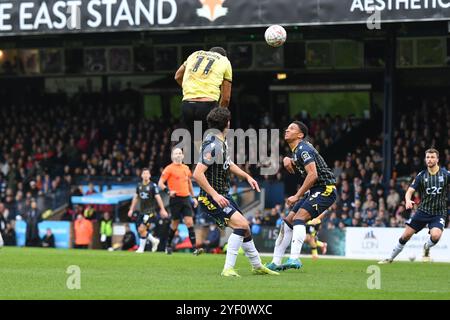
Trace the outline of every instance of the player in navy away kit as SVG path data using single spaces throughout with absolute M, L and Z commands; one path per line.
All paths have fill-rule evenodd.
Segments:
M 145 249 L 147 238 L 152 242 L 152 251 L 155 252 L 159 244 L 160 240 L 154 237 L 149 230 L 151 224 L 157 222 L 157 215 L 155 203 L 156 201 L 160 209 L 160 213 L 163 218 L 167 218 L 168 214 L 164 206 L 163 202 L 159 193 L 159 189 L 156 184 L 150 181 L 151 174 L 149 169 L 143 168 L 141 176 L 142 182 L 137 185 L 136 194 L 133 199 L 129 210 L 128 215 L 131 219 L 138 201 L 140 202 L 140 211 L 136 221 L 136 227 L 140 236 L 140 244 L 136 253 L 143 253 Z
M 291 206 L 295 205 L 281 227 L 279 237 L 276 242 L 273 260 L 267 267 L 272 270 L 298 269 L 302 267 L 302 263 L 299 259 L 303 243 L 306 237 L 306 223 L 312 219 L 319 217 L 323 217 L 322 213 L 330 207 L 336 200 L 336 180 L 331 170 L 327 165 L 323 158 L 311 144 L 305 140 L 309 131 L 306 125 L 299 121 L 295 121 L 288 126 L 285 132 L 285 140 L 289 145 L 292 151 L 292 158 L 285 158 L 283 162 L 288 171 L 294 174 L 294 167 L 301 174 L 303 182 L 296 195 L 289 197 L 286 205 Z M 281 261 L 285 251 L 291 242 L 291 253 L 289 258 L 285 263 L 281 265 Z
M 416 190 L 419 192 L 421 201 L 416 212 L 406 223 L 405 231 L 399 240 L 390 257 L 378 263 L 381 264 L 392 263 L 395 258 L 403 249 L 405 245 L 415 233 L 420 231 L 428 225 L 430 238 L 424 245 L 424 261 L 429 260 L 429 254 L 430 248 L 437 244 L 441 237 L 445 224 L 447 213 L 447 193 L 450 182 L 450 173 L 444 168 L 439 168 L 439 152 L 435 149 L 428 149 L 425 153 L 425 160 L 427 169 L 418 174 L 405 194 L 406 209 L 412 209 L 415 203 L 410 199 Z
M 278 275 L 278 273 L 270 270 L 262 265 L 260 257 L 252 239 L 251 233 L 248 221 L 242 214 L 238 206 L 229 195 L 230 183 L 230 172 L 245 179 L 254 190 L 260 191 L 258 184 L 252 177 L 242 170 L 230 160 L 226 136 L 226 132 L 229 128 L 231 115 L 229 109 L 220 107 L 214 109 L 208 114 L 207 118 L 208 128 L 216 130 L 216 133 L 207 135 L 202 145 L 200 160 L 195 169 L 193 176 L 200 187 L 199 205 L 201 210 L 211 216 L 222 229 L 227 226 L 232 228 L 233 232 L 228 239 L 228 246 L 225 264 L 222 275 L 228 277 L 240 277 L 234 268 L 239 250 L 242 247 L 253 268 L 252 273 L 262 275 L 266 274 L 273 275 Z

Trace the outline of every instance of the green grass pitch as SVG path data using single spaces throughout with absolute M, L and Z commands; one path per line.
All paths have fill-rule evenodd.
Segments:
M 14 248 L 0 248 L 0 299 L 137 299 L 212 300 L 244 299 L 255 300 L 340 299 L 450 299 L 450 265 L 443 263 L 400 262 L 380 266 L 380 289 L 367 289 L 367 282 L 371 274 L 367 273 L 367 268 L 371 265 L 376 265 L 375 261 L 340 260 L 322 259 L 315 261 L 306 258 L 302 259 L 304 266 L 302 270 L 291 270 L 282 272 L 280 276 L 256 276 L 251 274 L 249 263 L 245 256 L 239 256 L 237 266 L 241 279 L 220 277 L 225 255 L 204 255 L 196 257 L 189 254 L 179 253 L 168 256 L 162 253 L 147 253 L 140 255 L 130 252 L 119 252 Z M 69 276 L 67 268 L 72 265 L 79 266 L 81 271 L 81 288 L 77 290 L 68 290 L 66 283 Z M 262 262 L 268 262 L 269 258 L 265 257 Z

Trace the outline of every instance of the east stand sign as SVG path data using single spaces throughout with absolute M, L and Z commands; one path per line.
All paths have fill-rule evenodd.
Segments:
M 225 28 L 265 26 L 272 24 L 293 25 L 364 23 L 376 16 L 379 22 L 449 20 L 450 20 L 450 0 L 0 0 L 0 36 L 11 35 L 65 33 L 155 30 L 174 29 Z

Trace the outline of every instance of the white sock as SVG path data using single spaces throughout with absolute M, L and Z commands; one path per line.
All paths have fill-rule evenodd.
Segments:
M 139 251 L 144 251 L 145 249 L 146 244 L 147 240 L 147 238 L 140 238 L 140 244 L 138 250 Z
M 292 241 L 293 231 L 285 222 L 282 222 L 280 229 L 280 231 L 277 239 L 275 243 L 274 253 L 272 262 L 277 265 L 281 265 L 282 264 L 282 260 L 286 250 Z
M 392 255 L 391 253 L 391 258 L 389 259 L 394 260 L 403 249 L 405 245 L 406 244 L 401 244 L 399 241 L 393 250 Z
M 425 245 L 427 249 L 431 248 L 437 244 L 437 242 L 435 243 L 431 240 L 431 236 L 426 243 Z
M 1 233 L 0 234 L 0 247 L 3 247 L 4 243 Z
M 147 238 L 149 240 L 153 243 L 156 239 L 149 231 Z
M 262 265 L 259 253 L 256 248 L 252 239 L 251 241 L 245 242 L 242 243 L 242 247 L 245 253 L 245 254 L 250 261 L 251 265 L 255 268 L 260 268 Z
M 228 241 L 227 251 L 225 264 L 224 269 L 234 268 L 239 250 L 243 242 L 244 237 L 242 236 L 237 235 L 234 233 L 232 233 L 229 238 Z
M 293 233 L 291 245 L 291 250 L 290 259 L 299 259 L 303 243 L 306 237 L 306 229 L 305 225 L 301 224 L 293 226 Z

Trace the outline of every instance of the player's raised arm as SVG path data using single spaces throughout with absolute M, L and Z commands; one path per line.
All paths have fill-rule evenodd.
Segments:
M 296 194 L 296 195 L 289 197 L 287 201 L 288 205 L 291 206 L 297 202 L 301 197 L 303 197 L 306 192 L 311 189 L 312 186 L 314 185 L 318 178 L 317 168 L 315 162 L 311 162 L 304 166 L 307 173 L 306 177 L 302 185 Z
M 248 184 L 249 183 L 253 190 L 255 190 L 256 189 L 259 193 L 260 191 L 260 189 L 258 184 L 256 180 L 255 180 L 247 173 L 241 169 L 235 164 L 232 161 L 230 164 L 230 171 L 234 174 L 243 178 L 247 180 Z
M 201 163 L 198 163 L 194 171 L 193 176 L 197 183 L 200 187 L 202 189 L 210 195 L 219 206 L 224 207 L 229 206 L 229 202 L 226 198 L 222 196 L 215 190 L 212 187 L 208 181 L 205 175 L 205 173 L 208 168 L 209 167 Z
M 220 107 L 224 107 L 228 108 L 231 98 L 232 85 L 231 81 L 225 80 L 223 80 L 221 87 L 221 96 L 220 101 L 219 103 Z
M 174 78 L 179 85 L 182 86 L 183 79 L 186 68 L 185 70 L 185 64 L 181 65 L 177 71 L 176 70 L 175 76 Z

